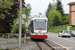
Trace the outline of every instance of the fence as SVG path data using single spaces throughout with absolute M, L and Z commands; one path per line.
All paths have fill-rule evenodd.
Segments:
M 8 33 L 0 33 L 0 50 L 1 48 L 4 49 L 9 49 L 18 48 L 19 44 L 18 45 L 19 41 L 19 33 L 10 33 L 12 34 Z M 21 44 L 21 46 L 23 46 L 25 45 L 24 42 L 25 37 L 24 39 L 25 33 L 22 33 Z
M 5 35 L 7 35 L 7 33 L 0 33 L 0 36 Z

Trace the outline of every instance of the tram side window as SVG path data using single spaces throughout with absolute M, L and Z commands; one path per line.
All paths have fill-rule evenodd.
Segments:
M 33 29 L 33 21 L 31 21 L 30 25 L 30 29 L 32 33 L 34 32 Z

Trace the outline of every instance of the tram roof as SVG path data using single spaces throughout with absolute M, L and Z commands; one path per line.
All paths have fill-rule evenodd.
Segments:
M 31 20 L 38 19 L 44 19 L 48 20 L 47 17 L 42 15 L 43 16 L 35 15 L 31 18 Z

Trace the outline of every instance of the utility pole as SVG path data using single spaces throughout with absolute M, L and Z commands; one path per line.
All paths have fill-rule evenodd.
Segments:
M 22 27 L 21 29 L 22 23 L 22 0 L 20 0 L 20 11 L 19 22 L 19 48 L 21 48 L 21 39 Z

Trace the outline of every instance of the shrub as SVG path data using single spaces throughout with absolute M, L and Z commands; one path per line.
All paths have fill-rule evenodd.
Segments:
M 59 25 L 62 23 L 62 17 L 61 13 L 53 9 L 53 10 L 50 11 L 48 17 L 48 21 L 49 19 L 48 24 L 49 26 L 50 24 L 53 25 L 53 21 L 56 15 L 57 16 L 58 16 L 60 22 Z

